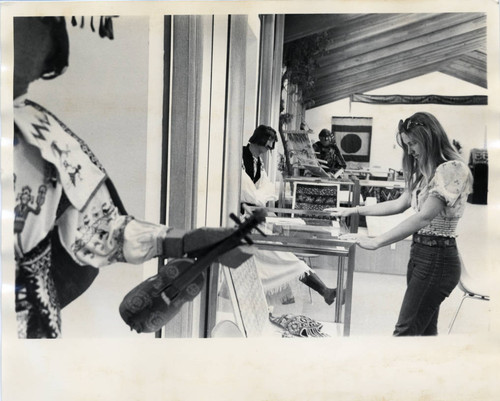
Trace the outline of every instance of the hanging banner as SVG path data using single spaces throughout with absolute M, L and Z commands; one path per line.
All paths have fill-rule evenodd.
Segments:
M 429 95 L 412 96 L 408 95 L 377 95 L 353 94 L 351 97 L 351 102 L 358 102 L 374 104 L 431 104 L 454 105 L 460 106 L 469 105 L 488 105 L 488 97 L 486 96 L 475 95 L 471 96 L 451 96 Z
M 332 131 L 335 135 L 336 142 L 345 160 L 346 161 L 369 162 L 370 158 L 370 150 L 372 130 L 372 117 L 333 117 L 332 119 Z

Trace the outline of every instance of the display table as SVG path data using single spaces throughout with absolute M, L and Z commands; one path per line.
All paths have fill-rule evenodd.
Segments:
M 313 177 L 284 177 L 280 185 L 280 195 L 278 204 L 281 209 L 286 208 L 290 205 L 294 210 L 299 208 L 294 206 L 293 191 L 294 186 L 299 184 L 316 185 L 320 186 L 325 185 L 338 185 L 339 190 L 338 195 L 338 202 L 335 206 L 327 203 L 318 203 L 316 208 L 312 207 L 317 212 L 325 208 L 330 207 L 346 206 L 353 207 L 359 205 L 361 200 L 360 189 L 360 182 L 354 175 L 348 178 L 336 179 Z M 354 233 L 357 232 L 359 224 L 359 215 L 353 215 L 349 220 L 350 232 Z
M 340 189 L 339 196 L 340 204 L 345 205 L 355 205 L 359 204 L 359 185 L 357 185 L 358 181 L 355 179 L 340 179 L 313 177 L 306 177 L 301 176 L 297 177 L 285 177 L 281 183 L 279 206 L 281 207 L 285 207 L 287 203 L 291 203 L 293 196 L 293 185 L 296 183 L 321 184 L 340 184 Z M 357 198 L 357 203 L 352 201 Z
M 337 301 L 345 297 L 345 306 L 340 302 L 335 302 L 335 314 L 334 319 L 335 323 L 343 323 L 343 335 L 347 337 L 350 333 L 352 302 L 353 279 L 355 266 L 355 242 L 338 239 L 339 229 L 333 226 L 320 226 L 303 224 L 297 225 L 293 224 L 287 225 L 282 223 L 278 226 L 267 230 L 267 237 L 260 234 L 253 234 L 249 236 L 257 248 L 264 250 L 283 251 L 295 253 L 303 253 L 334 256 L 338 256 L 337 281 Z M 344 315 L 342 320 L 342 311 L 344 307 Z

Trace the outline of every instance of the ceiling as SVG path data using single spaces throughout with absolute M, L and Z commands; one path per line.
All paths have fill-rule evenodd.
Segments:
M 323 33 L 328 37 L 327 46 L 321 54 L 313 56 L 317 63 L 314 75 L 315 84 L 309 98 L 315 101 L 311 107 L 316 107 L 348 97 L 354 93 L 364 93 L 402 81 L 437 71 L 468 82 L 483 88 L 487 88 L 486 53 L 486 13 L 441 13 L 439 14 L 320 14 L 298 15 L 286 14 L 285 19 L 284 47 L 297 45 L 297 40 Z

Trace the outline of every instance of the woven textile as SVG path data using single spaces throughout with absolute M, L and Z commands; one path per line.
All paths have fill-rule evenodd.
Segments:
M 289 335 L 297 337 L 328 337 L 328 335 L 321 332 L 323 325 L 320 323 L 304 315 L 300 315 L 284 314 L 278 317 L 276 317 L 271 314 L 270 313 L 269 318 L 271 322 L 286 330 L 283 337 L 289 337 Z

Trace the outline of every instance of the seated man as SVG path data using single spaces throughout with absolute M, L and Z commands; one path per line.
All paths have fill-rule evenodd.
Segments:
M 346 163 L 339 149 L 336 144 L 335 135 L 327 129 L 322 129 L 319 134 L 319 141 L 314 143 L 313 146 L 314 151 L 317 153 L 317 158 L 326 162 L 326 167 L 324 167 L 325 170 L 332 173 L 336 173 L 338 170 L 346 168 Z
M 292 253 L 273 251 L 259 251 L 254 253 L 255 261 L 258 273 L 269 301 L 271 295 L 286 289 L 289 284 L 297 279 L 320 294 L 328 305 L 332 304 L 336 297 L 336 288 L 328 288 L 312 269 Z M 265 171 L 262 167 L 262 161 L 261 156 L 269 150 L 273 150 L 278 138 L 275 130 L 267 126 L 261 125 L 256 128 L 247 145 L 243 149 L 241 203 L 251 205 L 265 207 L 268 201 L 275 201 L 277 198 L 274 184 L 270 182 Z

